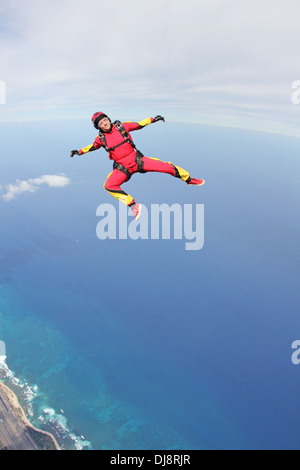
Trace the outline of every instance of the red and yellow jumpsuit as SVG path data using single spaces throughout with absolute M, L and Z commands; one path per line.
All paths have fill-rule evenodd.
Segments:
M 117 129 L 115 124 L 112 124 L 111 130 L 105 133 L 105 137 L 107 148 L 112 149 L 109 153 L 109 158 L 118 164 L 120 164 L 127 170 L 127 174 L 123 171 L 116 168 L 108 175 L 104 187 L 111 195 L 128 206 L 135 204 L 134 198 L 121 189 L 121 185 L 127 181 L 134 173 L 138 172 L 138 165 L 136 161 L 137 150 L 128 142 L 124 143 L 124 139 L 119 130 Z M 142 156 L 143 168 L 143 172 L 158 172 L 167 173 L 186 182 L 190 179 L 189 173 L 185 170 L 177 166 L 170 162 L 165 162 L 158 159 Z M 154 122 L 154 118 L 148 118 L 139 122 L 123 122 L 122 125 L 127 132 L 131 142 L 133 142 L 129 132 L 141 129 Z M 106 146 L 98 135 L 92 144 L 79 150 L 80 155 Z

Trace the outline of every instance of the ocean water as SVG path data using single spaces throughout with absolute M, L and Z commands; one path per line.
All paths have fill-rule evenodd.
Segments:
M 92 143 L 95 136 L 88 121 L 2 124 L 0 129 L 2 146 L 0 193 L 4 194 L 6 185 L 45 174 L 63 174 L 72 180 L 66 188 L 41 187 L 36 193 L 24 194 L 9 202 L 0 199 L 0 340 L 5 341 L 7 358 L 0 376 L 15 389 L 33 424 L 53 432 L 62 448 L 70 449 L 299 449 L 299 368 L 291 362 L 292 342 L 300 338 L 299 249 L 299 143 L 297 138 L 219 127 L 169 123 L 160 123 L 133 134 L 138 147 L 147 155 L 176 163 L 190 171 L 193 176 L 207 179 L 204 187 L 192 188 L 167 175 L 153 174 L 135 175 L 123 188 L 149 208 L 152 203 L 205 204 L 205 244 L 200 251 L 186 251 L 184 240 L 98 240 L 96 209 L 102 203 L 118 204 L 102 187 L 112 165 L 103 150 L 70 160 L 69 151 Z

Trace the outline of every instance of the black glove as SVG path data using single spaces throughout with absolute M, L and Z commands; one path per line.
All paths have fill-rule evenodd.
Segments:
M 80 152 L 77 150 L 72 150 L 70 155 L 71 159 L 74 155 L 80 155 Z
M 158 115 L 154 117 L 154 121 L 152 122 L 156 122 L 161 121 L 165 122 L 165 121 L 164 117 L 163 117 L 159 115 Z

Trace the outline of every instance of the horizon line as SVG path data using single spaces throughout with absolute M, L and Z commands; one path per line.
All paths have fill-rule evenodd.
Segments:
M 261 128 L 249 125 L 241 125 L 229 123 L 215 123 L 209 122 L 205 120 L 185 120 L 167 119 L 167 122 L 200 125 L 204 125 L 212 127 L 229 127 L 227 128 L 246 130 L 257 132 L 267 133 L 279 135 L 283 135 L 289 137 L 293 137 L 300 138 L 300 129 L 297 134 L 293 129 L 284 129 L 280 130 Z M 60 121 L 68 121 L 72 120 L 77 121 L 82 120 L 86 120 L 86 118 L 80 117 L 48 117 L 46 118 L 32 118 L 24 119 L 0 120 L 0 124 L 21 123 L 35 122 Z

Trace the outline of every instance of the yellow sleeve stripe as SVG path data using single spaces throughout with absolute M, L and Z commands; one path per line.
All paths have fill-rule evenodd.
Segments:
M 151 118 L 146 118 L 148 119 L 145 119 L 137 123 L 142 127 L 143 127 L 147 125 L 151 124 L 152 120 L 151 122 Z
M 90 150 L 93 146 L 93 144 L 90 145 L 81 149 L 82 152 L 85 153 L 89 152 Z

